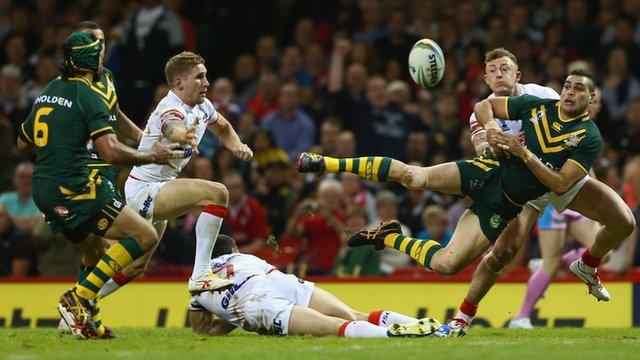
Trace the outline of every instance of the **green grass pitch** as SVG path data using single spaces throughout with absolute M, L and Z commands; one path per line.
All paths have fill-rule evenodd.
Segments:
M 514 359 L 518 360 L 531 359 L 543 360 L 556 359 L 638 359 L 640 352 L 640 329 L 554 329 L 518 330 L 473 328 L 470 335 L 462 338 L 376 339 L 348 339 L 333 337 L 318 338 L 310 337 L 281 337 L 259 336 L 238 330 L 225 337 L 205 337 L 193 334 L 189 329 L 171 328 L 154 329 L 148 328 L 126 328 L 116 329 L 119 338 L 112 340 L 93 340 L 79 341 L 69 335 L 61 335 L 54 329 L 6 329 L 0 329 L 0 359 L 154 359 L 302 359 L 306 360 L 317 359 L 423 359 Z

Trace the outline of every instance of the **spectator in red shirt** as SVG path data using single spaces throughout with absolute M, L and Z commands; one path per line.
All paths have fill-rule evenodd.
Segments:
M 318 201 L 308 199 L 300 203 L 288 223 L 287 232 L 304 239 L 306 247 L 304 253 L 304 258 L 308 266 L 307 275 L 329 275 L 334 267 L 338 253 L 343 245 L 341 235 L 344 230 L 345 214 L 342 200 L 344 193 L 341 183 L 334 179 L 325 179 L 318 185 Z
M 279 107 L 280 82 L 278 77 L 275 73 L 265 72 L 260 76 L 258 93 L 250 99 L 247 105 L 247 110 L 255 114 L 260 123 L 265 115 L 278 109 Z
M 238 246 L 238 250 L 243 253 L 252 253 L 263 245 L 263 241 L 267 238 L 268 232 L 268 228 L 266 214 L 260 203 L 253 197 L 247 194 L 245 184 L 241 174 L 235 171 L 225 173 L 223 179 L 223 183 L 227 187 L 229 194 L 228 214 L 224 220 L 230 231 Z

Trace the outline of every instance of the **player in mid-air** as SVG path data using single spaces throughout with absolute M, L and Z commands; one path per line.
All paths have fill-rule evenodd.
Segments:
M 396 160 L 384 157 L 369 157 L 350 159 L 337 159 L 303 152 L 298 158 L 297 165 L 300 172 L 352 172 L 370 180 L 385 181 L 396 181 L 409 188 L 425 188 L 456 195 L 468 195 L 475 201 L 462 216 L 449 244 L 444 250 L 436 241 L 414 239 L 402 236 L 397 222 L 388 222 L 375 231 L 362 231 L 352 236 L 348 242 L 352 246 L 371 244 L 380 249 L 391 247 L 408 254 L 417 261 L 439 273 L 452 274 L 463 268 L 489 248 L 527 202 L 535 199 L 550 191 L 559 194 L 565 194 L 584 178 L 600 150 L 601 140 L 597 127 L 588 117 L 587 109 L 595 88 L 594 77 L 586 72 L 574 69 L 566 78 L 560 100 L 542 99 L 529 95 L 514 97 L 497 97 L 480 101 L 473 111 L 487 133 L 488 141 L 494 153 L 503 155 L 503 150 L 509 154 L 496 159 L 489 154 L 470 160 L 446 163 L 426 168 L 408 165 Z M 636 225 L 631 212 L 619 196 L 604 184 L 588 179 L 568 207 L 604 224 L 592 245 L 569 269 L 588 285 L 590 292 L 599 298 L 608 299 L 608 294 L 602 285 L 596 269 L 605 254 L 629 235 Z M 486 285 L 486 277 L 494 278 L 510 260 L 498 257 L 495 249 L 483 260 L 482 275 L 473 280 Z M 523 119 L 521 128 L 527 148 L 523 147 L 521 140 L 515 136 L 504 134 L 496 119 Z M 516 221 L 504 238 L 517 239 L 524 227 Z M 508 254 L 513 246 L 508 246 L 498 253 Z M 478 296 L 483 297 L 489 288 L 483 288 Z M 455 332 L 460 333 L 465 328 L 458 328 Z
M 314 335 L 318 336 L 335 335 L 346 337 L 363 337 L 426 336 L 433 335 L 440 327 L 439 321 L 432 319 L 424 319 L 420 320 L 388 310 L 382 310 L 365 313 L 354 310 L 330 293 L 317 287 L 312 283 L 281 272 L 263 260 L 252 255 L 239 253 L 235 241 L 230 237 L 221 234 L 217 240 L 209 267 L 222 277 L 232 280 L 234 284 L 231 289 L 223 292 L 205 292 L 192 296 L 189 308 L 189 317 L 191 326 L 194 332 L 210 335 L 224 335 L 238 327 L 263 334 L 292 335 Z
M 125 184 L 125 195 L 128 205 L 132 206 L 138 213 L 152 222 L 161 238 L 168 219 L 174 219 L 192 210 L 201 210 L 196 225 L 196 252 L 193 272 L 188 282 L 188 291 L 195 292 L 226 289 L 232 285 L 231 281 L 222 279 L 211 272 L 209 265 L 212 250 L 223 219 L 227 212 L 228 192 L 223 184 L 201 179 L 176 179 L 189 159 L 176 159 L 165 165 L 142 165 L 133 168 Z M 235 156 L 245 161 L 250 160 L 253 154 L 250 148 L 240 140 L 237 134 L 225 117 L 218 113 L 206 96 L 209 83 L 206 77 L 207 70 L 202 57 L 190 52 L 183 52 L 170 58 L 165 67 L 165 74 L 170 90 L 150 116 L 138 150 L 148 149 L 159 139 L 164 138 L 164 143 L 177 143 L 194 150 L 207 130 L 215 134 Z M 107 284 L 100 294 L 102 299 L 143 272 L 147 266 L 154 249 L 150 249 L 145 255 L 117 273 Z
M 462 302 L 458 313 L 450 325 L 466 330 L 477 310 L 478 304 L 495 282 L 502 269 L 507 265 L 519 250 L 526 236 L 540 214 L 545 213 L 538 223 L 540 231 L 539 238 L 544 260 L 541 268 L 534 273 L 528 284 L 527 296 L 519 315 L 508 326 L 526 328 L 531 326 L 528 313 L 551 280 L 563 258 L 569 264 L 580 257 L 583 253 L 572 251 L 562 255 L 564 233 L 555 229 L 567 229 L 567 223 L 570 219 L 569 231 L 573 234 L 575 239 L 588 247 L 593 241 L 597 227 L 595 222 L 573 211 L 565 209 L 580 189 L 588 180 L 590 176 L 586 175 L 571 190 L 560 196 L 550 192 L 524 205 L 515 223 L 511 223 L 507 226 L 515 228 L 520 225 L 520 231 L 507 230 L 497 239 L 493 249 L 477 267 L 467 296 Z M 534 95 L 540 98 L 559 99 L 560 97 L 553 89 L 535 84 L 521 84 L 517 58 L 506 49 L 498 48 L 485 53 L 485 81 L 494 93 L 489 97 L 502 96 L 516 96 L 524 94 Z M 484 129 L 472 113 L 470 119 L 471 139 L 479 156 L 489 148 Z M 496 119 L 504 132 L 515 136 L 519 135 L 523 119 L 515 120 Z M 502 265 L 489 269 L 487 265 Z
M 66 228 L 74 232 L 87 232 L 118 241 L 107 250 L 84 280 L 61 296 L 58 306 L 59 313 L 78 338 L 94 338 L 102 335 L 91 319 L 93 308 L 91 301 L 95 299 L 99 290 L 109 278 L 157 244 L 158 236 L 153 227 L 118 197 L 112 183 L 98 174 L 98 169 L 90 167 L 90 153 L 87 147 L 88 140 L 92 139 L 102 158 L 112 164 L 131 164 L 168 163 L 171 158 L 184 158 L 185 150 L 174 150 L 178 144 L 161 145 L 158 141 L 149 149 L 140 151 L 127 147 L 118 141 L 113 129 L 117 117 L 109 110 L 107 102 L 93 83 L 95 79 L 99 79 L 102 69 L 103 42 L 92 34 L 84 32 L 73 32 L 63 44 L 63 63 L 61 67 L 62 76 L 49 83 L 34 103 L 31 113 L 21 126 L 17 146 L 20 151 L 34 151 L 36 155 L 36 165 L 33 182 L 33 199 L 55 231 Z M 86 255 L 94 248 L 83 240 L 75 245 Z

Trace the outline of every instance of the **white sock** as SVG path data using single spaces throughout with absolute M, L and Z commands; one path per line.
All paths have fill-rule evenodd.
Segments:
M 473 319 L 473 317 L 466 314 L 461 311 L 458 311 L 455 317 L 463 320 L 468 324 L 466 325 L 470 325 Z
M 340 327 L 339 336 L 343 337 L 352 338 L 350 337 L 359 338 L 377 338 L 388 337 L 388 329 L 380 326 L 374 325 L 366 321 L 350 321 L 346 322 Z
M 220 217 L 207 212 L 203 211 L 198 218 L 196 225 L 196 251 L 193 270 L 191 277 L 194 281 L 211 270 L 210 263 L 212 253 L 223 219 Z
M 99 298 L 103 298 L 114 292 L 120 288 L 121 286 L 116 283 L 112 280 L 114 279 L 109 279 L 103 286 L 99 291 L 97 295 Z
M 378 311 L 374 311 L 369 314 L 368 322 L 378 326 L 387 327 L 392 324 L 407 324 L 416 322 L 418 319 L 411 317 L 398 313 L 391 311 L 383 310 Z
M 131 281 L 132 279 L 128 277 L 121 272 L 118 272 L 111 278 L 107 281 L 99 291 L 97 295 L 100 298 L 104 298 L 117 290 Z

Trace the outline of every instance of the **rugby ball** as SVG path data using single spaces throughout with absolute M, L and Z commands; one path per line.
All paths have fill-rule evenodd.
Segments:
M 430 39 L 421 39 L 414 44 L 409 54 L 408 63 L 409 71 L 412 78 L 418 85 L 427 88 L 433 87 L 438 84 L 444 75 L 445 63 L 443 52 L 437 43 Z

